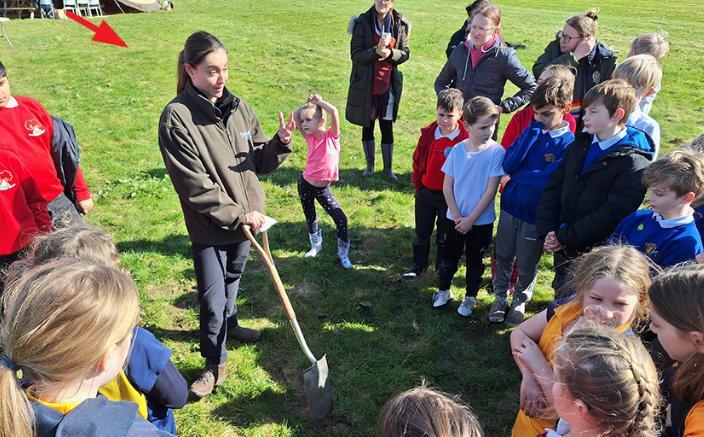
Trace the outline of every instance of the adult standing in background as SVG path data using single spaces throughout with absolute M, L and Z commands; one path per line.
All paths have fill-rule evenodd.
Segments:
M 466 10 L 468 18 L 465 21 L 462 27 L 455 32 L 451 37 L 446 50 L 446 55 L 448 59 L 455 47 L 465 42 L 470 28 L 472 18 L 475 13 L 484 8 L 493 5 L 490 0 L 474 0 L 467 5 Z
M 286 124 L 281 113 L 279 132 L 270 141 L 263 133 L 256 114 L 248 104 L 231 93 L 225 86 L 228 80 L 228 57 L 224 45 L 213 35 L 200 31 L 189 36 L 179 56 L 177 95 L 163 110 L 159 124 L 159 142 L 166 169 L 178 194 L 191 243 L 200 307 L 200 351 L 206 362 L 204 370 L 191 386 L 190 391 L 198 397 L 209 395 L 215 387 L 223 383 L 227 374 L 226 338 L 247 342 L 257 341 L 259 331 L 238 326 L 236 300 L 239 283 L 247 261 L 250 245 L 242 230 L 242 225 L 249 225 L 254 231 L 264 224 L 264 192 L 256 175 L 274 171 L 290 153 L 291 134 L 294 127 L 293 115 Z
M 461 90 L 466 102 L 477 96 L 488 97 L 498 108 L 500 113 L 509 113 L 526 104 L 537 86 L 535 80 L 528 70 L 523 67 L 513 48 L 507 47 L 501 36 L 501 12 L 497 6 L 487 6 L 474 14 L 466 41 L 455 48 L 436 79 L 435 84 L 436 94 L 450 86 Z M 507 79 L 519 88 L 519 92 L 503 100 L 504 90 Z M 497 139 L 497 128 L 492 139 Z
M 575 15 L 567 19 L 562 30 L 557 33 L 555 39 L 549 43 L 544 52 L 536 61 L 533 67 L 533 73 L 537 78 L 547 66 L 555 64 L 565 65 L 574 69 L 576 73 L 572 107 L 570 111 L 577 121 L 577 133 L 582 131 L 582 122 L 581 117 L 583 113 L 582 102 L 585 94 L 594 86 L 606 80 L 610 79 L 615 68 L 617 55 L 610 49 L 596 38 L 598 27 L 597 9 L 592 9 L 583 14 Z
M 367 176 L 373 175 L 375 158 L 375 147 L 374 126 L 378 119 L 381 132 L 381 147 L 384 172 L 392 180 L 398 180 L 392 170 L 393 149 L 394 145 L 393 124 L 397 117 L 403 85 L 403 77 L 397 66 L 408 60 L 409 54 L 408 40 L 410 32 L 410 25 L 402 15 L 394 9 L 394 0 L 375 0 L 374 5 L 367 11 L 357 17 L 353 17 L 350 23 L 351 40 L 350 51 L 353 64 L 351 74 L 346 109 L 346 119 L 351 123 L 362 126 L 362 143 L 366 161 L 366 168 L 362 175 Z

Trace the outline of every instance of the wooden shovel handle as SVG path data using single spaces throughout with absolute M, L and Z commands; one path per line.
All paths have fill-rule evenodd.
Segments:
M 269 248 L 267 232 L 263 232 L 263 238 L 265 249 L 261 246 L 251 232 L 249 225 L 243 225 L 242 228 L 246 236 L 264 260 L 276 289 L 279 298 L 286 314 L 289 320 L 296 320 L 296 315 L 284 287 L 274 263 Z

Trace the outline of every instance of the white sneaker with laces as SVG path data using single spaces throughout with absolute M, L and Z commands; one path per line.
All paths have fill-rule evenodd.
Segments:
M 465 297 L 460 305 L 457 310 L 458 314 L 463 315 L 461 316 L 467 317 L 471 315 L 475 306 L 476 302 L 476 297 Z
M 441 307 L 447 304 L 452 299 L 452 295 L 449 289 L 447 290 L 441 290 L 433 294 L 432 301 L 433 299 L 433 307 L 436 308 Z

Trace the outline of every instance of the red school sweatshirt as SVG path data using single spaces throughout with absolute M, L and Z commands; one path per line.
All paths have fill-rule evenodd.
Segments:
M 9 255 L 17 252 L 28 246 L 35 234 L 51 231 L 51 222 L 47 207 L 47 203 L 43 198 L 32 176 L 16 155 L 9 151 L 0 149 L 0 230 L 0 255 Z
M 65 191 L 59 179 L 51 154 L 51 150 L 53 131 L 53 125 L 50 115 L 40 103 L 28 97 L 11 97 L 7 107 L 0 108 L 0 142 L 3 148 L 11 151 L 20 158 L 31 174 L 40 190 L 41 195 L 48 204 Z M 77 201 L 89 199 L 91 195 L 80 168 L 76 175 L 76 180 L 74 190 Z

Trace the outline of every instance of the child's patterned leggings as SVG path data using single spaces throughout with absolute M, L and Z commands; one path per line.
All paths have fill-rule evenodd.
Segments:
M 315 199 L 332 218 L 336 226 L 337 237 L 343 241 L 348 242 L 347 218 L 344 212 L 333 195 L 329 187 L 316 187 L 307 182 L 301 174 L 298 181 L 298 191 L 302 206 L 305 215 L 309 233 L 314 235 L 318 230 L 318 225 L 317 216 L 315 208 Z

